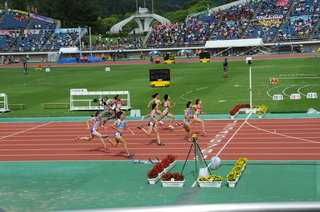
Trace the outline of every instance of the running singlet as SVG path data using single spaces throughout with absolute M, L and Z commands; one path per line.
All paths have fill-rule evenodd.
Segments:
M 110 101 L 111 100 L 108 100 L 103 103 L 104 110 L 105 112 L 109 112 L 110 108 L 109 109 Z
M 155 119 L 156 115 L 156 111 L 154 108 L 151 113 L 153 118 Z M 153 126 L 156 124 L 152 121 L 148 123 L 148 126 Z
M 98 127 L 102 124 L 101 123 L 102 120 L 98 118 L 97 118 L 93 121 L 92 125 L 92 129 L 90 131 L 91 133 L 97 131 L 98 131 Z
M 156 99 L 154 102 L 158 105 L 161 103 L 160 99 Z
M 122 132 L 123 130 L 126 126 L 126 122 L 124 121 L 122 121 L 118 120 L 118 124 L 115 126 L 118 128 L 116 134 L 115 132 L 114 137 L 118 136 L 122 136 Z
M 195 113 L 193 117 L 198 117 L 198 116 L 202 111 L 202 106 L 200 105 L 201 106 L 196 105 L 194 109 L 194 110 Z
M 188 108 L 187 111 L 187 116 L 191 118 L 193 115 L 192 114 L 192 110 Z M 184 122 L 190 122 L 190 119 L 185 118 L 183 121 Z
M 163 113 L 166 115 L 168 114 L 168 110 L 169 110 L 168 106 L 168 102 L 166 100 L 163 104 L 164 109 L 165 108 L 162 112 Z
M 120 100 L 115 103 L 115 108 L 116 110 L 120 110 L 120 109 L 122 105 L 122 101 Z

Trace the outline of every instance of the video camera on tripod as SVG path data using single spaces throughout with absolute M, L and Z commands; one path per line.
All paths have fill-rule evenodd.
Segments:
M 99 103 L 97 102 L 104 101 L 97 98 L 94 99 L 92 99 L 92 102 Z
M 195 168 L 195 172 L 197 175 L 197 179 L 200 175 L 201 176 L 207 177 L 209 174 L 208 166 L 206 161 L 199 146 L 197 141 L 198 139 L 196 134 L 193 134 L 192 137 L 193 138 L 192 143 L 189 150 L 188 154 L 184 163 L 181 173 L 182 174 L 186 164 L 191 151 L 194 146 L 194 152 Z M 211 160 L 211 168 L 213 169 L 217 169 L 220 165 L 221 161 L 220 158 L 216 157 L 213 157 Z M 198 167 L 197 162 L 201 163 L 200 164 L 200 170 L 198 170 Z

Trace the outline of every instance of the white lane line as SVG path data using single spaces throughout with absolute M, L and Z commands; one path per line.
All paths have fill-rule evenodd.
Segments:
M 250 112 L 244 121 L 239 127 L 236 131 L 229 139 L 225 144 L 216 155 L 218 158 L 218 156 L 230 142 L 233 138 L 243 126 L 246 122 L 247 124 L 247 121 L 252 114 L 252 112 Z
M 285 135 L 285 134 L 278 133 L 275 131 L 271 131 L 263 129 L 260 128 L 252 125 L 248 123 L 246 123 L 250 126 L 261 131 L 268 132 L 266 133 L 274 134 L 285 137 L 294 139 L 308 142 L 313 143 L 320 143 L 320 142 L 310 140 L 297 137 Z
M 35 127 L 31 128 L 21 131 L 11 134 L 6 136 L 0 137 L 0 141 L 1 140 L 5 138 L 12 137 L 12 136 L 20 134 L 25 132 L 39 128 L 43 126 L 45 126 L 53 122 L 49 122 L 41 125 L 39 125 Z

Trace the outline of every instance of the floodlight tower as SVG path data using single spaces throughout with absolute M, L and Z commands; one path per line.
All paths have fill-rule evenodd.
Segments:
M 249 85 L 250 101 L 250 112 L 252 112 L 252 75 L 251 71 L 252 57 L 247 57 L 246 60 L 246 62 L 249 66 Z

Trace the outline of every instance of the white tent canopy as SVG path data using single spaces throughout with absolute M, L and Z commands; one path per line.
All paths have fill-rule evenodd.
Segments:
M 79 53 L 80 52 L 78 48 L 76 47 L 71 47 L 67 48 L 60 48 L 59 53 L 58 51 L 59 54 L 74 53 Z
M 206 48 L 220 48 L 237 47 L 255 46 L 258 46 L 263 45 L 263 40 L 260 38 L 256 38 L 258 39 L 247 39 L 229 40 L 225 40 L 211 41 L 207 41 L 205 47 Z

